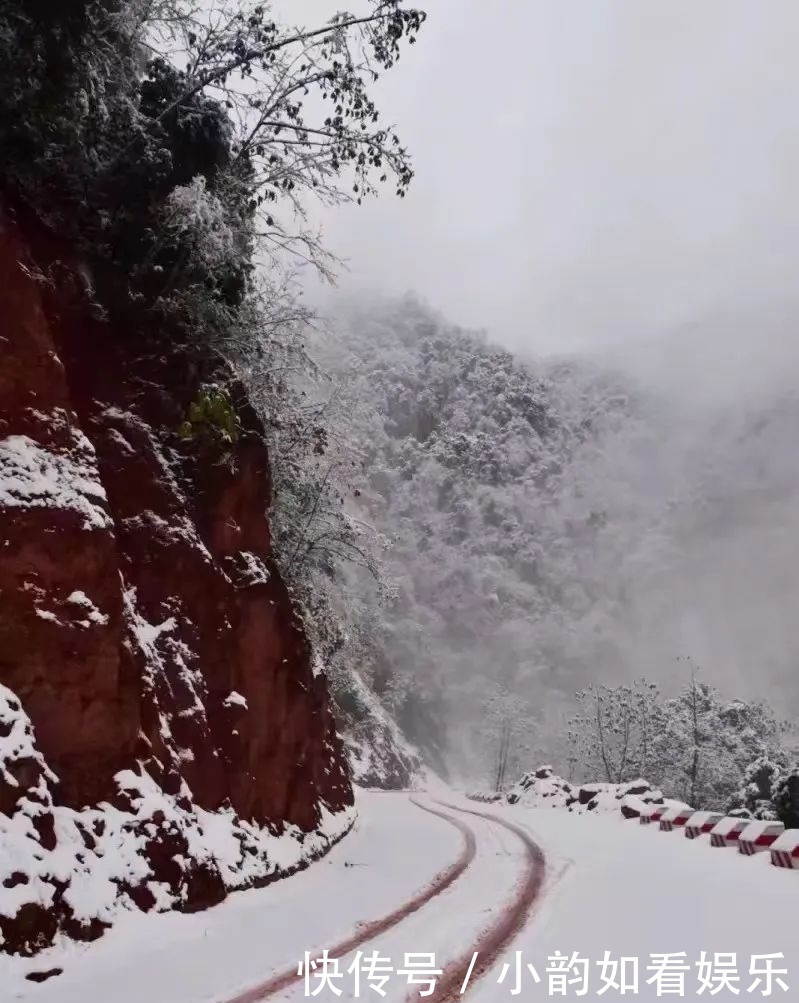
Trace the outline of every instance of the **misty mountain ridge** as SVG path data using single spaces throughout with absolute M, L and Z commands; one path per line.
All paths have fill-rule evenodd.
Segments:
M 397 595 L 386 612 L 384 667 L 376 689 L 392 689 L 392 707 L 423 749 L 426 741 L 395 691 L 407 690 L 413 703 L 429 702 L 447 722 L 453 748 L 462 748 L 493 685 L 514 692 L 531 717 L 538 740 L 551 749 L 557 742 L 557 713 L 569 707 L 574 691 L 592 681 L 619 682 L 646 675 L 673 692 L 685 679 L 676 657 L 692 655 L 706 679 L 731 697 L 770 697 L 784 709 L 799 707 L 793 667 L 799 648 L 792 583 L 797 560 L 799 463 L 793 444 L 799 401 L 784 365 L 775 367 L 775 380 L 747 370 L 738 382 L 740 393 L 702 397 L 694 392 L 711 374 L 712 350 L 691 342 L 687 328 L 669 347 L 664 337 L 643 366 L 641 357 L 571 357 L 522 360 L 482 334 L 457 328 L 410 296 L 398 301 L 351 301 L 338 310 L 331 334 L 319 344 L 323 362 L 357 399 L 338 433 L 362 451 L 363 467 L 353 511 L 394 542 L 384 561 Z M 685 364 L 687 393 L 680 393 L 678 356 L 687 347 L 706 363 L 702 374 Z M 670 371 L 654 363 L 672 351 Z

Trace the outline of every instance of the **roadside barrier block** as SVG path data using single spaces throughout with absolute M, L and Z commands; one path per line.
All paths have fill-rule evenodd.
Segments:
M 694 808 L 686 806 L 668 808 L 662 815 L 659 822 L 660 831 L 671 831 L 676 828 L 685 826 L 687 822 L 695 812 Z
M 716 824 L 724 817 L 723 813 L 707 811 L 698 811 L 693 813 L 686 823 L 684 834 L 686 838 L 693 839 L 697 838 L 702 835 L 710 833 Z
M 743 830 L 750 822 L 750 820 L 728 816 L 725 816 L 710 830 L 711 846 L 719 848 L 724 847 L 737 846 L 740 835 Z
M 742 831 L 738 840 L 738 849 L 740 853 L 751 856 L 757 853 L 767 851 L 784 831 L 784 826 L 781 822 L 756 820 L 749 823 Z
M 651 824 L 658 823 L 666 810 L 666 805 L 651 805 L 649 811 L 640 815 L 640 822 L 644 824 Z
M 772 865 L 783 868 L 799 870 L 799 829 L 788 829 L 779 836 L 770 847 L 771 861 Z

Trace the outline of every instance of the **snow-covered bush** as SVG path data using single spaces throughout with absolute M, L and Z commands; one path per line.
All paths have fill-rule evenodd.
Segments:
M 727 808 L 729 814 L 746 811 L 747 817 L 762 820 L 774 820 L 779 817 L 774 802 L 775 790 L 785 770 L 785 765 L 767 756 L 761 756 L 748 766 L 743 778 L 743 785 L 730 799 Z
M 786 829 L 799 828 L 799 766 L 795 766 L 783 773 L 774 785 L 773 801 L 776 817 L 785 824 Z
M 673 698 L 663 700 L 656 687 L 641 680 L 632 686 L 591 687 L 577 695 L 582 709 L 570 720 L 570 734 L 575 766 L 583 776 L 602 776 L 617 784 L 638 775 L 650 776 L 663 790 L 701 809 L 744 808 L 757 817 L 770 810 L 770 779 L 786 759 L 780 745 L 783 727 L 764 702 L 724 701 L 716 689 L 698 680 L 692 667 L 692 680 Z

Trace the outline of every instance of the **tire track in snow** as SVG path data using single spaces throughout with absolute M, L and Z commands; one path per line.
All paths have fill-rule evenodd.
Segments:
M 473 815 L 493 822 L 511 832 L 520 839 L 525 849 L 526 865 L 515 896 L 496 921 L 482 933 L 469 949 L 457 960 L 447 965 L 432 994 L 425 999 L 433 1003 L 447 1003 L 462 998 L 497 962 L 505 950 L 526 924 L 542 891 L 546 872 L 545 854 L 526 830 L 497 816 L 440 802 L 436 802 L 449 809 Z M 468 971 L 470 976 L 466 993 L 461 994 L 461 987 Z M 472 971 L 469 970 L 475 951 L 479 955 Z M 408 996 L 408 1001 L 417 1000 L 418 994 Z
M 425 888 L 410 900 L 389 914 L 380 919 L 363 923 L 353 935 L 329 948 L 329 957 L 340 958 L 360 947 L 369 940 L 382 934 L 416 912 L 452 885 L 472 863 L 476 855 L 476 839 L 473 830 L 465 823 L 447 812 L 441 811 L 424 804 L 411 797 L 410 801 L 418 808 L 442 819 L 457 828 L 463 836 L 463 847 L 458 857 L 448 868 L 438 873 Z M 300 978 L 295 967 L 280 972 L 264 982 L 228 999 L 224 1003 L 258 1003 L 299 982 Z

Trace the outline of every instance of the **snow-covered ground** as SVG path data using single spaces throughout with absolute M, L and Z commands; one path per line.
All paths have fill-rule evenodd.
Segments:
M 707 836 L 689 841 L 680 829 L 668 833 L 611 815 L 574 815 L 557 809 L 492 806 L 491 810 L 528 828 L 546 853 L 550 875 L 546 895 L 535 917 L 512 947 L 523 952 L 523 964 L 532 963 L 540 977 L 539 992 L 548 991 L 547 958 L 557 952 L 570 958 L 574 952 L 589 961 L 588 998 L 594 998 L 602 987 L 602 959 L 608 950 L 612 960 L 624 956 L 638 958 L 639 980 L 637 999 L 658 999 L 656 983 L 645 983 L 653 976 L 651 955 L 683 952 L 691 970 L 684 973 L 684 995 L 693 999 L 701 985 L 697 977 L 703 950 L 706 959 L 713 962 L 715 954 L 736 954 L 739 997 L 760 997 L 764 982 L 751 995 L 748 991 L 756 977 L 749 974 L 751 956 L 783 952 L 785 960 L 775 959 L 773 968 L 787 968 L 787 994 L 773 980 L 772 995 L 793 1000 L 799 990 L 799 938 L 796 931 L 796 911 L 799 900 L 799 872 L 772 867 L 768 852 L 747 858 L 731 848 L 712 849 Z M 501 986 L 496 983 L 499 971 L 487 976 L 472 998 L 483 1003 L 504 998 L 516 957 L 507 957 L 512 966 Z M 522 992 L 534 990 L 533 977 L 527 970 Z M 731 999 L 736 995 L 726 988 L 712 996 L 716 999 Z M 615 989 L 605 989 L 602 999 L 619 995 Z M 574 996 L 581 984 L 573 983 L 567 993 Z M 709 997 L 710 987 L 700 994 Z
M 712 849 L 705 838 L 687 841 L 680 830 L 668 833 L 611 815 L 576 815 L 559 809 L 475 804 L 453 793 L 440 791 L 419 797 L 428 806 L 441 808 L 436 799 L 466 811 L 450 811 L 472 830 L 477 845 L 473 861 L 452 885 L 392 928 L 360 946 L 366 956 L 375 951 L 402 969 L 406 952 L 433 953 L 439 968 L 471 951 L 517 893 L 527 860 L 521 839 L 499 825 L 470 813 L 495 815 L 529 831 L 547 854 L 547 876 L 542 896 L 526 925 L 482 978 L 470 985 L 467 998 L 486 1003 L 514 996 L 516 952 L 521 952 L 522 996 L 549 995 L 553 954 L 576 955 L 588 961 L 587 997 L 599 995 L 604 953 L 638 959 L 638 998 L 657 999 L 650 955 L 686 952 L 674 962 L 688 964 L 683 995 L 693 997 L 699 987 L 697 961 L 734 953 L 741 997 L 757 978 L 749 973 L 751 955 L 784 954 L 773 966 L 786 969 L 787 994 L 773 980 L 773 995 L 790 999 L 799 985 L 799 940 L 795 932 L 795 912 L 799 894 L 799 873 L 770 867 L 768 853 L 746 858 L 731 849 Z M 62 1003 L 111 1000 L 117 1003 L 204 1003 L 230 1000 L 322 948 L 342 941 L 364 923 L 385 916 L 413 897 L 464 852 L 464 836 L 454 825 L 416 807 L 408 793 L 361 793 L 358 798 L 359 820 L 354 831 L 325 858 L 301 874 L 265 889 L 236 894 L 219 908 L 195 915 L 132 916 L 94 944 L 64 948 L 24 963 L 27 971 L 62 966 L 65 973 L 40 985 L 22 981 L 19 963 L 0 961 L 0 998 Z M 424 988 L 393 972 L 383 987 L 387 1000 L 406 1000 Z M 355 998 L 354 975 L 346 974 L 335 983 L 341 997 L 326 986 L 315 997 L 322 1000 Z M 270 998 L 300 1000 L 305 994 L 301 981 Z M 363 975 L 359 996 L 380 999 Z M 356 956 L 352 951 L 339 964 L 344 974 Z M 565 995 L 577 995 L 583 985 L 573 982 Z M 541 981 L 537 986 L 527 964 L 532 964 Z M 601 995 L 611 998 L 619 993 L 611 987 Z M 579 963 L 567 977 L 579 978 Z M 715 998 L 733 998 L 725 988 Z M 752 995 L 760 996 L 764 981 Z

